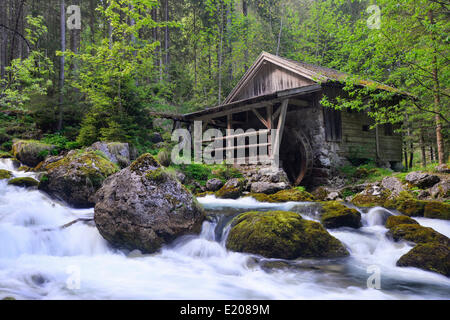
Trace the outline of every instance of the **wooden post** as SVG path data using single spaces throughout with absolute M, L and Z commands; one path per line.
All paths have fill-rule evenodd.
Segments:
M 377 160 L 380 159 L 380 151 L 379 134 L 379 127 L 377 124 L 375 130 L 377 131 L 375 132 L 376 136 L 376 158 Z
M 280 114 L 278 121 L 277 129 L 277 133 L 274 144 L 273 149 L 273 155 L 272 159 L 274 163 L 278 159 L 274 159 L 279 156 L 279 151 L 281 144 L 283 134 L 285 125 L 285 121 L 289 100 L 287 99 L 282 102 Z
M 272 121 L 273 107 L 271 106 L 267 106 L 266 109 L 267 123 L 267 127 L 269 131 L 268 138 L 268 144 L 269 142 L 268 151 L 268 157 L 271 158 L 272 156 L 272 150 L 271 141 L 272 137 L 271 133 L 272 125 Z
M 233 138 L 228 137 L 231 136 L 232 124 L 232 114 L 228 114 L 227 117 L 227 130 L 226 134 L 227 138 L 226 142 L 227 146 L 227 154 L 226 152 L 227 162 L 228 164 L 233 163 L 234 150 L 230 149 L 233 145 Z

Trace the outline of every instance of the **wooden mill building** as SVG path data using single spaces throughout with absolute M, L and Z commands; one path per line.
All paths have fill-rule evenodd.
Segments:
M 184 115 L 186 121 L 202 121 L 204 130 L 209 126 L 223 129 L 240 128 L 246 130 L 251 128 L 265 132 L 271 129 L 279 129 L 277 137 L 272 137 L 259 147 L 268 147 L 269 157 L 279 151 L 280 164 L 293 184 L 319 185 L 326 184 L 338 167 L 347 164 L 349 159 L 372 159 L 385 165 L 395 166 L 402 161 L 402 137 L 394 132 L 391 126 L 385 125 L 370 129 L 375 122 L 365 113 L 348 110 L 336 110 L 322 106 L 320 102 L 324 94 L 331 99 L 344 94 L 343 82 L 348 75 L 331 69 L 294 61 L 263 52 L 248 70 L 223 103 L 219 106 Z M 383 85 L 381 90 L 396 90 Z M 229 139 L 239 138 L 232 135 Z M 251 132 L 242 136 L 251 136 Z

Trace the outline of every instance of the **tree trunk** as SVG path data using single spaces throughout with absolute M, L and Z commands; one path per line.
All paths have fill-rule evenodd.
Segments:
M 64 88 L 65 72 L 65 58 L 64 53 L 66 49 L 65 44 L 66 40 L 65 35 L 65 27 L 66 23 L 65 14 L 65 4 L 64 0 L 61 0 L 60 24 L 61 38 L 61 50 L 63 53 L 60 60 L 60 80 L 59 87 L 60 85 L 59 102 L 59 111 L 57 128 L 58 132 L 62 130 L 63 116 Z
M 438 74 L 437 56 L 436 41 L 435 34 L 434 36 L 433 31 L 431 31 L 432 44 L 434 48 L 433 54 L 433 58 L 432 62 L 433 68 L 432 75 L 433 73 L 433 86 L 434 108 L 436 113 L 435 117 L 436 127 L 436 138 L 438 155 L 438 159 L 439 165 L 445 164 L 445 160 L 444 143 L 442 133 L 442 127 L 441 118 L 439 114 L 441 109 L 440 106 L 440 86 Z M 434 23 L 433 13 L 430 9 L 429 13 L 429 17 L 431 25 L 435 24 Z
M 165 2 L 165 20 L 166 24 L 165 29 L 165 48 L 164 46 L 165 54 L 165 64 L 167 79 L 169 78 L 169 69 L 170 59 L 169 48 L 170 44 L 169 43 L 170 39 L 169 34 L 169 28 L 168 24 L 169 20 L 169 1 L 167 0 Z
M 420 146 L 421 150 L 422 164 L 423 167 L 426 167 L 427 163 L 426 154 L 425 144 L 423 128 L 420 131 Z
M 248 14 L 248 5 L 247 0 L 242 0 L 242 9 L 244 17 L 244 69 L 247 70 L 248 68 L 249 55 L 248 46 L 248 18 L 247 20 Z

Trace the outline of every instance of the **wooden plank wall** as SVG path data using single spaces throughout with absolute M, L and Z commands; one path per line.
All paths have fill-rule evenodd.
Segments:
M 279 68 L 271 63 L 265 63 L 255 75 L 239 93 L 233 100 L 237 101 L 263 95 L 294 88 L 306 86 L 314 84 L 314 82 L 310 80 L 297 75 L 287 70 Z
M 371 126 L 374 122 L 366 114 L 346 111 L 342 111 L 341 115 L 342 119 L 342 140 L 339 144 L 340 149 L 339 154 L 346 157 L 358 157 L 376 159 L 376 129 L 371 129 L 368 131 L 363 131 L 363 126 Z M 394 133 L 394 136 L 386 136 L 385 131 L 383 126 L 379 126 L 379 139 L 380 159 L 387 161 L 402 161 L 402 139 L 400 135 Z

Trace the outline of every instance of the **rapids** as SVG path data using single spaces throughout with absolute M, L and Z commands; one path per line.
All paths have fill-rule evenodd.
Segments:
M 201 235 L 181 237 L 155 254 L 144 255 L 137 251 L 130 252 L 111 248 L 98 232 L 93 223 L 80 221 L 66 228 L 61 226 L 77 219 L 93 218 L 94 209 L 73 209 L 37 190 L 29 190 L 7 185 L 6 180 L 0 180 L 0 298 L 11 296 L 20 299 L 450 299 L 450 278 L 413 268 L 399 268 L 394 265 L 399 257 L 411 249 L 411 245 L 402 242 L 394 243 L 385 236 L 386 230 L 383 225 L 383 217 L 388 210 L 377 207 L 362 213 L 363 227 L 358 230 L 343 228 L 329 232 L 343 242 L 351 253 L 350 257 L 338 259 L 311 259 L 291 261 L 283 261 L 227 251 L 225 245 L 228 228 L 227 223 L 236 214 L 250 210 L 288 210 L 297 212 L 307 219 L 316 219 L 314 205 L 309 203 L 293 203 L 275 204 L 261 203 L 249 197 L 236 200 L 223 200 L 210 196 L 199 199 L 212 218 L 204 222 Z M 431 227 L 450 237 L 450 222 L 423 218 L 416 218 L 420 224 Z M 367 281 L 374 269 L 380 271 L 381 289 L 368 288 Z M 12 171 L 15 176 L 33 176 L 34 174 L 17 171 L 10 160 L 0 160 L 0 168 Z

